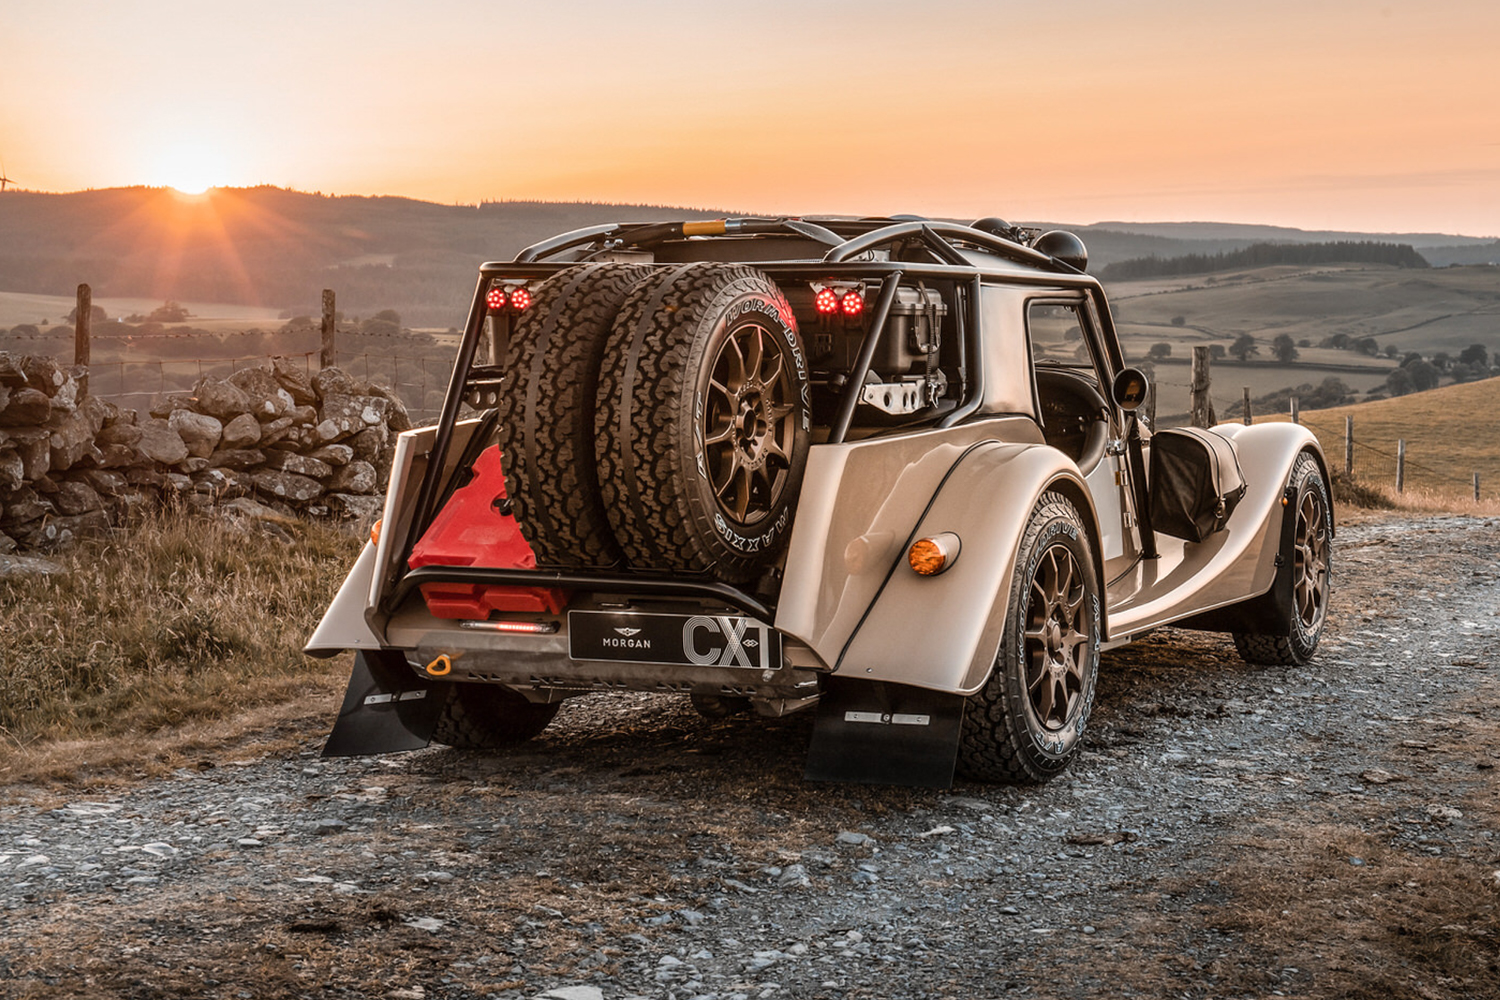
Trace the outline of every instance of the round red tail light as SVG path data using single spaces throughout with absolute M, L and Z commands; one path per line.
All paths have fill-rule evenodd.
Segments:
M 835 290 L 828 288 L 822 288 L 817 291 L 815 297 L 815 307 L 818 314 L 828 315 L 837 312 L 839 308 L 839 300 Z
M 516 286 L 509 291 L 510 306 L 517 311 L 523 311 L 531 306 L 533 299 L 532 293 L 525 286 Z
M 504 309 L 506 305 L 506 292 L 504 288 L 500 287 L 490 288 L 486 296 L 486 304 L 490 311 L 500 311 Z
M 843 314 L 850 317 L 859 315 L 862 311 L 864 303 L 861 293 L 855 289 L 844 294 L 840 302 Z

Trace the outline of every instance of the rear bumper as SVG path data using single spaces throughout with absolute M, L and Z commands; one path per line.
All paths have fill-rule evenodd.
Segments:
M 682 693 L 697 692 L 767 699 L 803 699 L 817 693 L 824 667 L 807 647 L 783 635 L 780 662 L 747 666 L 661 663 L 575 658 L 571 655 L 568 615 L 509 616 L 512 620 L 541 623 L 556 629 L 548 634 L 517 634 L 467 629 L 457 621 L 434 618 L 419 599 L 408 600 L 386 625 L 386 647 L 401 651 L 416 672 L 448 680 L 503 684 L 518 689 L 562 694 L 601 690 L 625 690 Z M 682 608 L 632 609 L 676 613 Z

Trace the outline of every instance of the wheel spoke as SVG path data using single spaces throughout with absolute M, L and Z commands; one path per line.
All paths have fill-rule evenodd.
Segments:
M 722 502 L 727 502 L 726 495 L 734 484 L 742 465 L 739 450 L 732 448 L 727 450 L 727 472 L 721 484 L 716 478 L 711 480 L 716 497 Z
M 747 380 L 757 379 L 764 357 L 764 332 L 758 325 L 748 331 L 751 335 L 746 337 L 748 344 L 748 352 L 744 355 Z
M 747 367 L 746 362 L 738 337 L 730 337 L 727 346 L 733 349 L 732 357 L 726 352 L 721 356 L 727 358 L 734 366 L 738 374 L 730 379 L 734 383 L 736 391 L 747 381 Z
M 742 522 L 746 520 L 750 505 L 752 489 L 752 473 L 750 469 L 740 466 L 738 477 L 739 487 L 735 507 L 736 517 Z
M 767 362 L 764 358 L 758 376 L 762 384 L 769 386 L 774 385 L 780 378 L 784 364 L 784 354 L 779 348 L 769 354 L 769 370 L 767 370 Z

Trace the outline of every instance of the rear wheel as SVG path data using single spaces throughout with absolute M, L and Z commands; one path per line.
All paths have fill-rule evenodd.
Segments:
M 434 742 L 468 750 L 498 749 L 526 742 L 542 732 L 557 714 L 559 703 L 532 703 L 520 694 L 503 686 L 478 683 L 454 683 L 449 686 L 448 698 L 433 735 Z
M 1100 641 L 1100 598 L 1092 555 L 1080 516 L 1068 500 L 1055 492 L 1042 495 L 1023 535 L 1012 580 L 1002 641 L 996 664 L 986 685 L 967 700 L 961 733 L 959 767 L 966 775 L 987 781 L 1042 782 L 1063 771 L 1076 755 L 1095 697 Z
M 628 560 L 636 566 L 678 572 L 709 572 L 729 582 L 751 582 L 776 560 L 787 537 L 809 447 L 808 372 L 800 337 L 788 301 L 765 274 L 745 266 L 697 263 L 669 270 L 636 287 L 618 311 L 600 372 L 596 422 L 600 453 L 599 482 L 610 522 Z
M 1239 655 L 1249 663 L 1275 665 L 1301 665 L 1307 663 L 1315 652 L 1325 625 L 1331 585 L 1333 519 L 1328 489 L 1316 460 L 1310 454 L 1302 453 L 1293 467 L 1291 491 L 1295 521 L 1287 549 L 1281 553 L 1283 570 L 1290 573 L 1291 603 L 1284 627 L 1273 633 L 1234 633 L 1233 638 Z
M 503 453 L 507 488 L 519 525 L 541 566 L 604 567 L 618 565 L 623 557 L 608 522 L 597 480 L 594 415 L 599 364 L 614 315 L 631 288 L 650 273 L 648 266 L 615 264 L 583 264 L 555 275 L 538 288 L 532 306 L 519 316 L 510 340 L 505 369 L 505 390 L 499 398 L 499 445 Z

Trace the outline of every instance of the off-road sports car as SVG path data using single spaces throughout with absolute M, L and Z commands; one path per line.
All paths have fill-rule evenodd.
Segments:
M 1155 431 L 1143 419 L 1146 376 L 1125 364 L 1103 287 L 1086 272 L 1086 249 L 1071 233 L 1024 230 L 990 218 L 969 226 L 916 219 L 736 219 L 583 228 L 528 247 L 511 262 L 483 264 L 439 422 L 400 436 L 382 519 L 306 648 L 312 656 L 357 650 L 351 686 L 325 753 L 370 753 L 439 743 L 491 749 L 535 737 L 571 695 L 618 690 L 682 693 L 704 714 L 817 712 L 807 767 L 809 778 L 947 786 L 955 771 L 982 780 L 1045 781 L 1077 756 L 1094 701 L 1100 652 L 1163 624 L 1231 632 L 1241 654 L 1255 663 L 1304 664 L 1315 652 L 1328 610 L 1333 519 L 1326 464 L 1315 437 L 1294 423 Z

